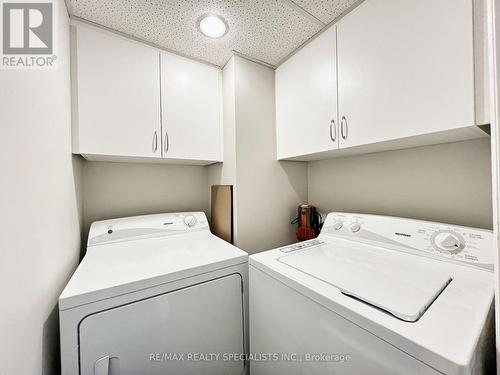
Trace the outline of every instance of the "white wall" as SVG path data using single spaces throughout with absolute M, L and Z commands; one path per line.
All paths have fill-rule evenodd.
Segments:
M 231 58 L 222 71 L 222 105 L 223 139 L 223 158 L 224 162 L 211 165 L 207 167 L 208 171 L 208 201 L 210 204 L 211 196 L 211 185 L 236 185 L 236 144 L 235 131 L 236 133 L 235 114 L 234 59 Z M 236 205 L 233 205 L 233 238 L 237 239 L 236 209 Z M 235 200 L 236 192 L 233 188 L 233 200 Z M 209 208 L 209 215 L 211 213 Z
M 70 85 L 69 62 L 69 27 L 66 9 L 63 0 L 56 1 L 58 14 L 58 68 L 54 70 L 0 70 L 0 118 L 1 136 L 0 159 L 2 163 L 0 190 L 0 333 L 0 375 L 13 375 L 57 374 L 59 364 L 57 298 L 77 264 L 80 248 L 80 226 L 78 181 L 79 162 L 73 159 L 71 153 Z
M 308 181 L 309 203 L 316 205 L 321 212 L 338 211 L 368 213 L 397 216 L 492 229 L 490 138 L 476 140 L 356 156 L 312 162 L 309 164 Z
M 268 249 L 296 241 L 293 227 L 289 222 L 295 217 L 297 205 L 307 200 L 307 163 L 281 162 L 276 161 L 274 70 L 234 55 L 223 70 L 224 163 L 208 167 L 208 176 L 209 186 L 216 184 L 233 184 L 234 241 L 237 246 L 251 253 Z
M 83 197 L 83 210 L 85 234 L 93 221 L 128 216 L 167 212 L 186 211 L 202 211 L 207 212 L 209 203 L 207 194 L 208 186 L 207 168 L 200 166 L 130 163 L 90 162 L 84 161 L 82 177 Z
M 236 180 L 236 148 L 235 99 L 235 83 L 234 79 L 235 69 L 235 61 L 232 57 L 222 71 L 222 104 L 223 134 L 223 158 L 224 162 L 215 164 L 209 166 L 209 182 L 213 182 L 219 184 L 234 184 Z
M 499 236 L 500 220 L 500 159 L 500 133 L 498 127 L 500 124 L 500 110 L 499 106 L 500 100 L 500 6 L 496 0 L 488 0 L 486 5 L 487 9 L 488 37 L 488 47 L 492 50 L 489 55 L 490 93 L 490 113 L 492 132 L 491 142 L 492 178 L 493 220 L 493 227 L 496 240 L 494 249 L 495 251 L 495 313 L 496 345 L 497 373 L 500 373 L 500 266 L 500 240 Z
M 307 200 L 307 167 L 306 163 L 280 162 L 276 161 L 274 70 L 234 55 L 224 70 L 224 79 L 225 95 L 234 95 L 234 102 L 225 96 L 224 104 L 234 106 L 234 115 L 229 111 L 225 117 L 225 133 L 234 137 L 234 151 L 229 151 L 231 170 L 220 178 L 221 183 L 234 183 L 234 208 L 236 222 L 235 245 L 251 253 L 295 242 L 294 227 L 289 223 L 296 213 L 297 205 Z M 233 128 L 232 120 L 235 128 L 228 132 L 227 127 Z M 225 151 L 225 164 L 229 161 Z M 233 84 L 226 80 L 234 80 Z

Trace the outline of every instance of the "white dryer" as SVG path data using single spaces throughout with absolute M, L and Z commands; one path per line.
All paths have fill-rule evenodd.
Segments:
M 493 308 L 494 288 L 493 265 L 493 237 L 490 231 L 422 221 L 370 215 L 330 213 L 318 238 L 250 256 L 250 371 L 254 375 L 275 374 L 384 374 L 481 374 L 494 372 Z
M 241 375 L 247 368 L 244 356 L 222 357 L 224 353 L 246 353 L 247 283 L 247 254 L 211 233 L 204 212 L 151 215 L 95 222 L 90 229 L 87 253 L 59 298 L 62 370 L 62 375 L 138 375 L 173 374 L 216 374 Z

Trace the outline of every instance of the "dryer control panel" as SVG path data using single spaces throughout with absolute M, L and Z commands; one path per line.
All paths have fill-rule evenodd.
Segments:
M 108 243 L 126 241 L 142 238 L 155 237 L 160 237 L 169 235 L 202 230 L 209 230 L 207 218 L 203 212 L 182 212 L 178 213 L 169 213 L 121 218 L 95 222 L 91 226 L 88 239 L 88 246 L 98 245 Z
M 493 235 L 492 231 L 440 223 L 393 217 L 347 213 L 330 213 L 327 217 L 320 236 L 338 236 L 365 243 L 409 252 L 423 254 L 445 260 L 493 271 L 494 257 Z

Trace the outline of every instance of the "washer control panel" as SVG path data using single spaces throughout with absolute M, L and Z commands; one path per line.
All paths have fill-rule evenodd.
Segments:
M 291 245 L 280 248 L 281 253 L 282 252 L 287 253 L 312 247 L 320 245 L 326 242 L 318 239 L 313 239 L 307 241 L 301 242 Z
M 344 213 L 330 213 L 326 219 L 320 236 L 338 236 L 361 242 L 409 252 L 416 252 L 462 264 L 489 270 L 493 270 L 494 258 L 493 235 L 492 231 L 440 223 L 384 216 Z

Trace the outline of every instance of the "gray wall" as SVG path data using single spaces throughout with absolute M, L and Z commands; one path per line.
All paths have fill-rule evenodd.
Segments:
M 24 375 L 59 374 L 58 324 L 57 303 L 58 297 L 77 264 L 80 250 L 80 222 L 79 161 L 71 156 L 70 78 L 69 69 L 69 23 L 64 1 L 59 0 L 54 3 L 57 8 L 58 68 L 51 70 L 0 70 L 0 126 L 2 131 L 0 153 L 2 164 L 2 174 L 0 186 L 0 299 L 0 375 Z
M 489 138 L 477 140 L 356 156 L 311 162 L 308 169 L 308 180 L 309 202 L 318 207 L 321 212 L 341 211 L 379 214 L 405 217 L 492 229 L 491 178 L 490 143 Z
M 86 234 L 90 225 L 94 221 L 120 217 L 166 212 L 187 211 L 208 211 L 208 195 L 207 168 L 200 166 L 156 164 L 98 162 L 83 161 L 83 174 L 82 178 L 84 227 Z

